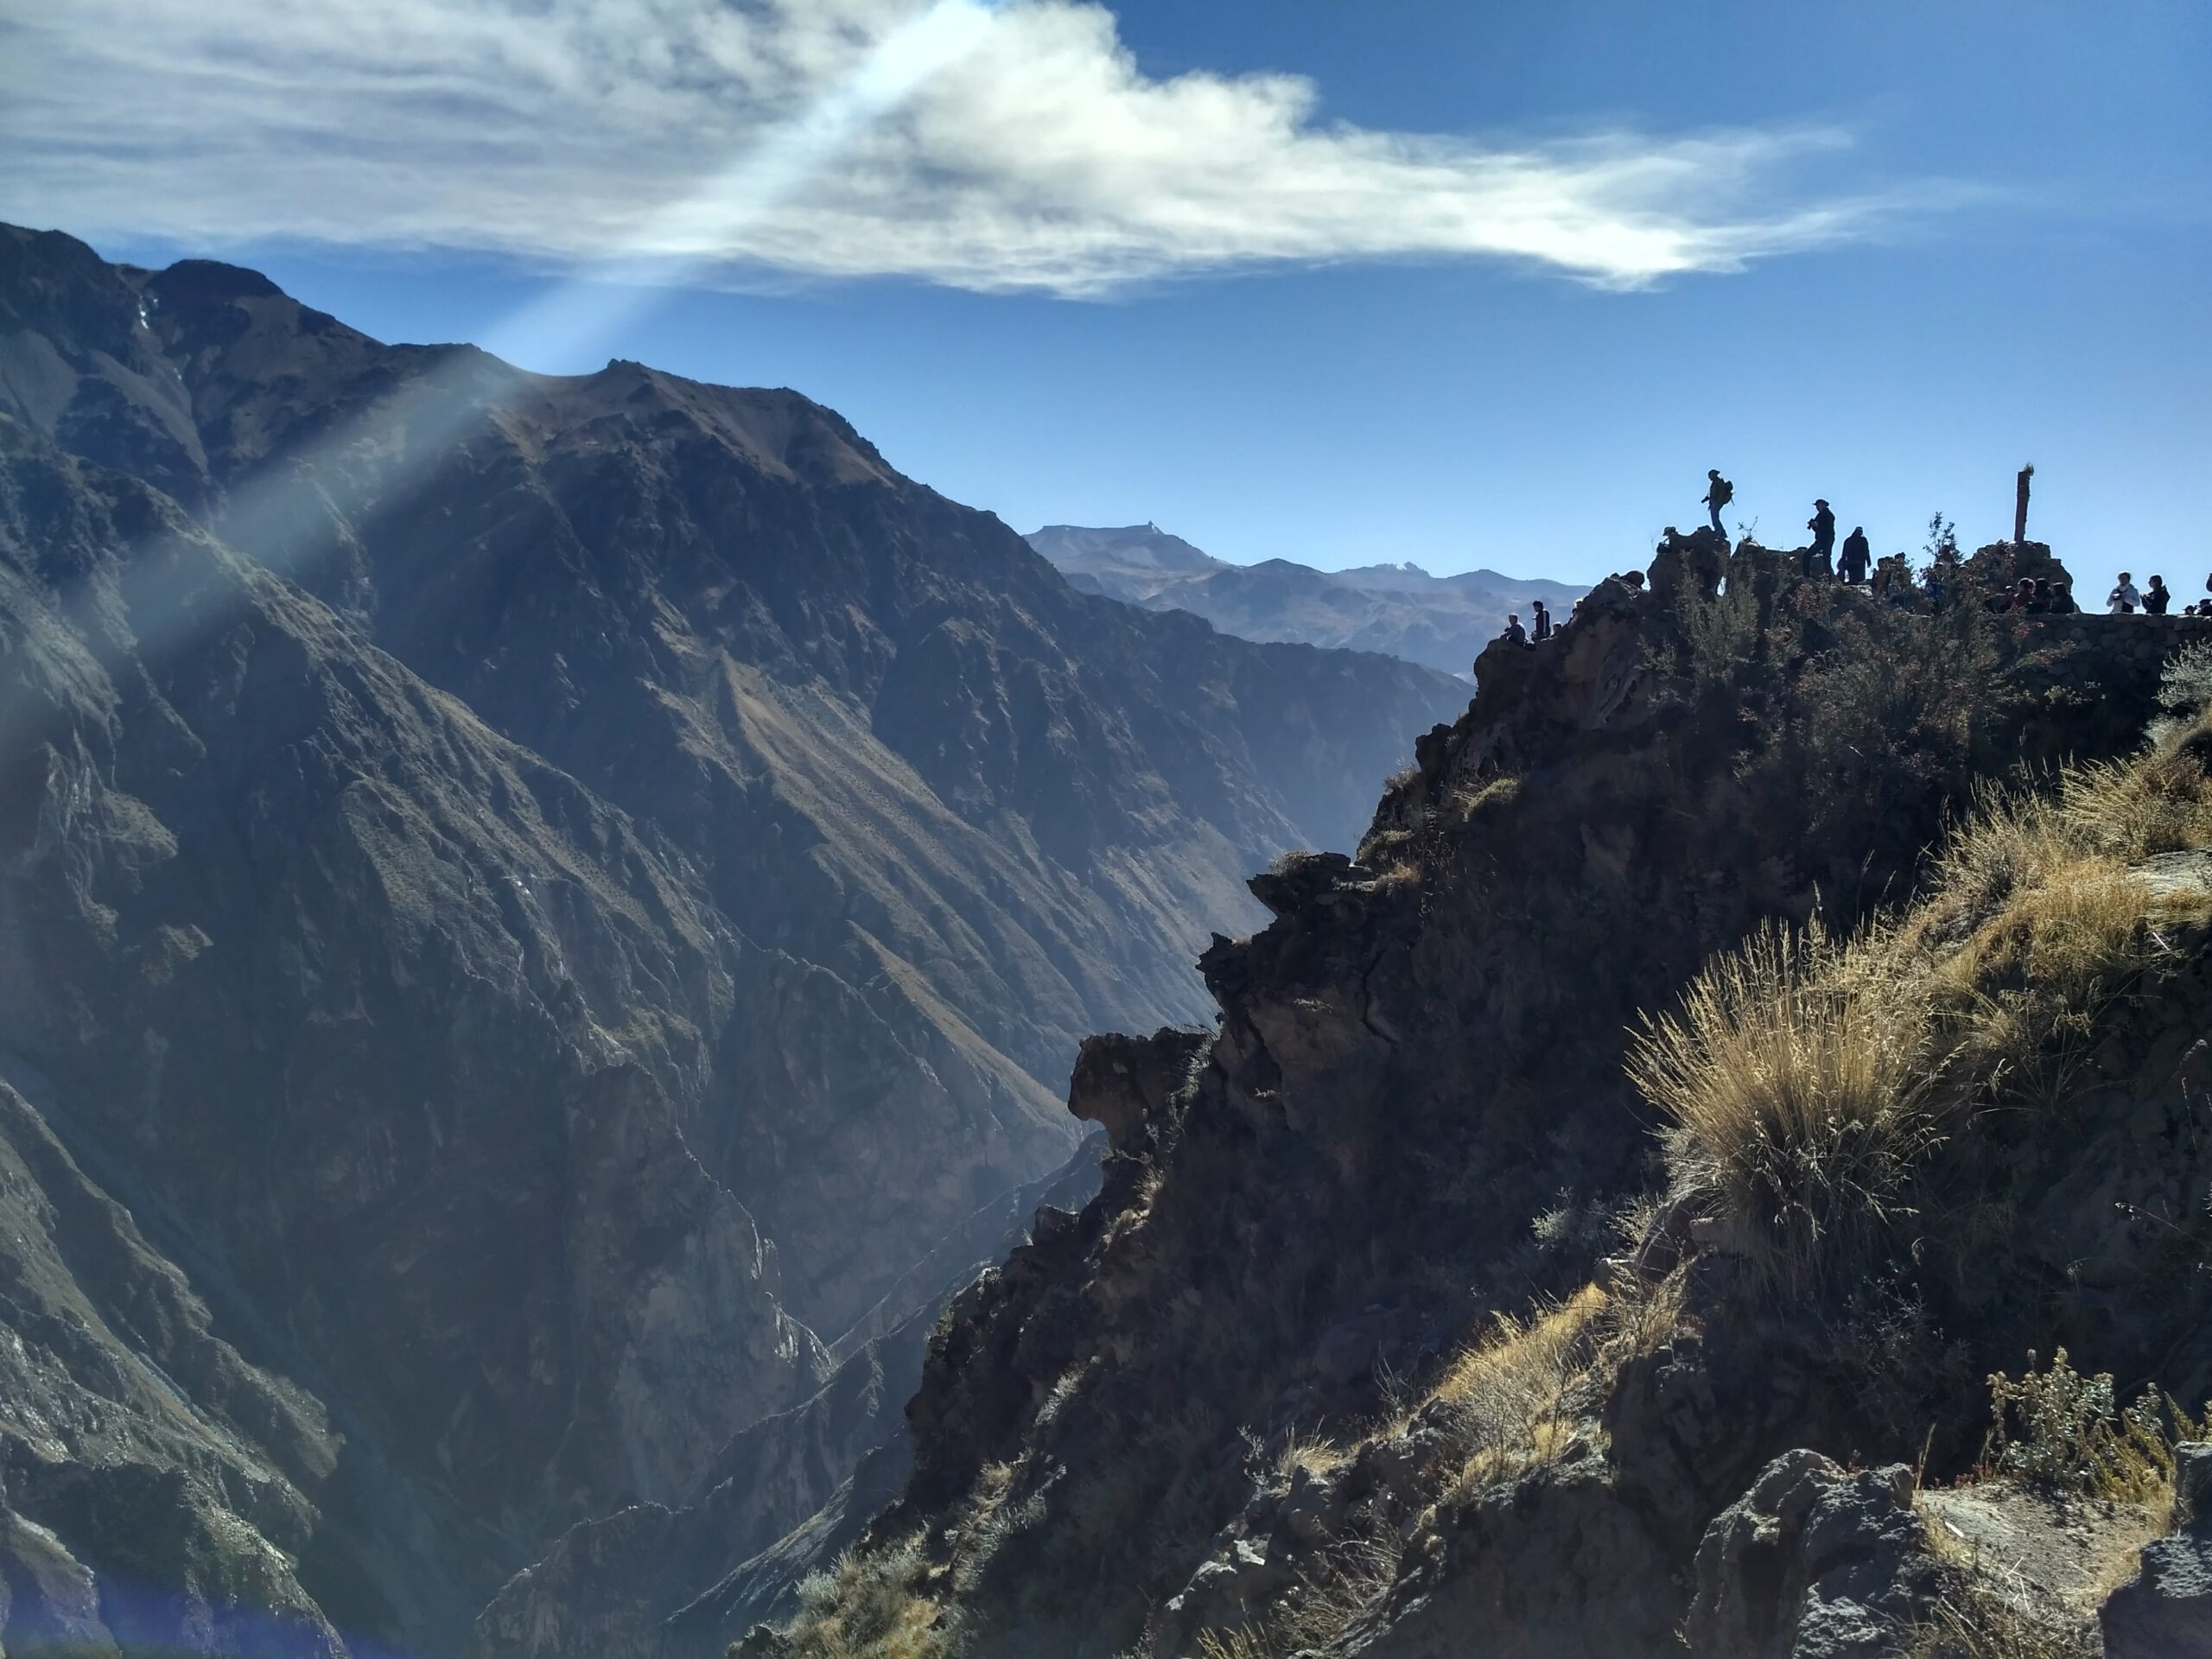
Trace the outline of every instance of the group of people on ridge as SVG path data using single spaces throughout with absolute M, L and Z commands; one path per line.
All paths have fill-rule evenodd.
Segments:
M 1941 601 L 1956 594 L 1961 559 L 1947 532 L 1926 571 L 1916 582 L 1905 553 L 1874 559 L 1863 526 L 1855 526 L 1838 552 L 1835 541 L 1837 520 L 1828 501 L 1816 498 L 1808 525 L 1812 541 L 1800 551 L 1800 574 L 1803 578 L 1839 581 L 1848 586 L 1867 585 L 1876 600 L 1909 606 L 1916 596 Z M 1991 606 L 2009 613 L 2067 614 L 2079 610 L 2064 579 L 2023 577 Z M 2125 570 L 2107 599 L 2111 613 L 2167 615 L 2173 596 L 2160 575 L 2152 575 L 2147 588 L 2139 590 Z M 1517 612 L 1510 613 L 1501 638 L 1509 644 L 1530 646 L 1552 638 L 1556 629 L 1541 600 L 1534 600 L 1532 626 L 1523 626 Z M 1701 502 L 1708 510 L 1712 531 L 1726 539 L 1720 512 L 1733 501 L 1734 486 L 1715 468 L 1707 469 L 1708 486 Z M 2207 577 L 2207 598 L 2186 607 L 2180 614 L 2212 618 L 2212 577 Z M 1641 589 L 1643 572 L 1630 572 L 1619 578 Z
M 2107 597 L 2107 608 L 2112 613 L 2126 614 L 2139 611 L 2151 615 L 2168 615 L 2173 595 L 2159 574 L 2151 575 L 2147 588 L 2138 591 L 2129 572 L 2122 571 Z M 2187 605 L 2179 613 L 2185 616 L 2212 617 L 2212 597 Z M 2212 594 L 2212 577 L 2207 577 L 2207 594 Z

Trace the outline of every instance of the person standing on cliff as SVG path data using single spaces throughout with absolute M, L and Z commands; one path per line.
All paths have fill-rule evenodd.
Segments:
M 2141 606 L 2140 593 L 2133 585 L 2130 573 L 2123 571 L 2119 574 L 2118 582 L 2107 595 L 2108 612 L 2117 614 L 2132 614 Z
M 1807 552 L 1802 574 L 1808 577 L 1817 575 L 1826 578 L 1833 575 L 1832 559 L 1835 534 L 1835 518 L 1826 499 L 1816 499 L 1815 514 L 1807 523 L 1813 534 L 1812 544 Z
M 1553 637 L 1554 626 L 1548 608 L 1541 599 L 1532 600 L 1533 620 L 1532 643 L 1540 644 Z
M 1732 501 L 1733 487 L 1732 482 L 1721 477 L 1717 468 L 1708 469 L 1708 489 L 1702 501 L 1708 506 L 1712 529 L 1725 538 L 1726 532 L 1721 521 L 1721 510 Z M 2212 588 L 2212 581 L 2208 581 L 2208 588 Z
M 1872 559 L 1871 546 L 1862 526 L 1857 526 L 1843 543 L 1840 561 L 1840 572 L 1842 582 L 1854 586 L 1866 581 Z
M 2154 573 L 2149 580 L 2148 588 L 2144 592 L 2142 601 L 2144 610 L 2150 614 L 2164 616 L 2167 613 L 2172 595 L 2171 590 L 2164 584 L 2162 575 Z

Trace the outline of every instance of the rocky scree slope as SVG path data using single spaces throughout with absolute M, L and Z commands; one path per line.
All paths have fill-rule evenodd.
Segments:
M 1485 569 L 1439 578 L 1410 563 L 1373 565 L 1326 572 L 1280 558 L 1241 566 L 1215 558 L 1152 525 L 1109 530 L 1053 524 L 1030 534 L 1027 541 L 1076 587 L 1153 610 L 1180 610 L 1202 617 L 1223 632 L 1246 639 L 1294 642 L 1381 652 L 1460 676 L 1516 613 L 1530 621 L 1530 601 L 1541 598 L 1560 617 L 1586 588 L 1542 579 L 1516 579 Z
M 1966 604 L 1934 616 L 1873 610 L 1859 594 L 1789 582 L 1773 555 L 1700 533 L 1662 546 L 1648 594 L 1604 583 L 1553 646 L 1485 654 L 1471 711 L 1420 743 L 1418 772 L 1388 795 L 1357 857 L 1300 860 L 1252 882 L 1274 923 L 1203 958 L 1220 1027 L 1088 1043 L 1069 1104 L 1112 1136 L 1103 1191 L 960 1297 L 932 1341 L 914 1402 L 915 1474 L 839 1573 L 810 1586 L 794 1624 L 746 1637 L 740 1654 L 1442 1655 L 1607 1656 L 1703 1654 L 1963 1654 L 2018 1610 L 1949 1548 L 1923 1496 L 1979 1471 L 1982 1509 L 2083 1502 L 2129 1539 L 2171 1517 L 2180 1419 L 2155 1401 L 2133 1430 L 2084 1405 L 2093 1452 L 2056 1452 L 2021 1425 L 1993 1452 L 1990 1373 L 2036 1370 L 2042 1396 L 2077 1404 L 2050 1357 L 2201 1404 L 2212 1389 L 2212 1129 L 2203 1096 L 2212 899 L 2190 861 L 2212 836 L 2197 708 L 2148 755 L 2051 781 L 2061 758 L 2133 757 L 2161 695 L 2157 665 Z M 1662 1138 L 1668 1091 L 1636 1052 L 1681 1059 L 1697 1109 Z M 1992 594 L 2048 550 L 1999 546 L 1975 556 L 1969 581 Z M 1936 855 L 1984 779 L 2058 792 L 1986 807 Z M 2081 1633 L 2034 1624 L 2043 1653 Z
M 349 1639 L 456 1649 L 487 1598 L 575 1523 L 633 1504 L 695 1505 L 739 1468 L 790 1469 L 760 1524 L 836 1484 L 861 1443 L 833 1369 L 932 1306 L 1004 1191 L 1063 1166 L 1077 1132 L 1046 1108 L 1080 1032 L 1118 1007 L 1152 1020 L 1191 1010 L 1179 953 L 1247 902 L 1232 879 L 1288 843 L 1341 838 L 1413 726 L 1461 699 L 1449 683 L 1382 659 L 1253 646 L 1074 595 L 1007 531 L 899 478 L 838 418 L 791 393 L 728 392 L 622 365 L 572 381 L 527 376 L 467 347 L 386 347 L 231 266 L 112 267 L 67 236 L 0 230 L 0 1052 L 12 1194 L 0 1474 L 12 1561 L 7 1637 L 169 1643 L 266 1616 L 316 1652 Z M 771 1420 L 803 1440 L 759 1446 Z

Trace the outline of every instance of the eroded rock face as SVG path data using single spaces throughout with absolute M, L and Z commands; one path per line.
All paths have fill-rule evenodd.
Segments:
M 1749 1492 L 1715 1519 L 1697 1551 L 1696 1590 L 1685 1629 L 1693 1653 L 1725 1659 L 1878 1659 L 1898 1651 L 1904 1631 L 1923 1614 L 1940 1586 L 1941 1571 L 1912 1501 L 1914 1474 L 1904 1465 L 1851 1475 L 1817 1452 L 1801 1450 L 1783 1454 L 1762 1473 Z
M 2177 1462 L 2176 1510 L 2182 1524 L 2175 1535 L 2152 1541 L 2143 1548 L 2135 1576 L 2114 1590 L 2101 1611 L 2100 1622 L 2108 1659 L 2204 1659 L 2212 1655 L 2212 1446 L 2195 1444 L 2182 1447 Z
M 1478 1631 L 1483 1649 L 1505 1659 L 1635 1659 L 1678 1651 L 1679 1596 L 1662 1542 L 1619 1491 L 1595 1457 L 1486 1491 L 1438 1532 L 1419 1536 L 1390 1592 L 1340 1649 L 1378 1659 L 1454 1659 Z

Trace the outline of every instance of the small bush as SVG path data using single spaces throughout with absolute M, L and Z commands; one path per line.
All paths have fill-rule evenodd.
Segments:
M 1676 1191 L 1699 1200 L 1707 1214 L 1732 1223 L 1739 1246 L 1773 1288 L 1803 1291 L 1856 1277 L 1898 1217 L 1910 1212 L 1906 1197 L 1914 1165 L 1940 1138 L 1926 1084 L 1924 1014 L 1901 988 L 1881 938 L 1836 941 L 1816 926 L 1797 936 L 1773 928 L 1699 974 L 1684 997 L 1681 1014 L 1648 1021 L 1630 1056 L 1630 1073 L 1646 1096 L 1669 1118 L 1665 1150 Z
M 921 1592 L 927 1567 L 917 1537 L 887 1548 L 849 1552 L 830 1570 L 810 1576 L 799 1587 L 799 1610 L 788 1633 L 795 1659 L 945 1659 L 954 1651 L 958 1629 L 957 1614 Z
M 2156 711 L 2146 730 L 2146 738 L 2153 747 L 2163 747 L 2178 739 L 2196 725 L 2208 708 L 2212 706 L 2212 645 L 2196 642 L 2181 648 L 2164 666 Z
M 1608 1299 L 1596 1286 L 1586 1286 L 1571 1298 L 1526 1320 L 1499 1314 L 1491 1331 L 1452 1361 L 1433 1389 L 1428 1410 L 1445 1425 L 1461 1468 L 1457 1489 L 1464 1493 L 1541 1462 L 1556 1452 L 1572 1427 L 1567 1401 L 1571 1387 L 1588 1373 L 1596 1355 Z
M 2171 1503 L 2177 1444 L 2202 1436 L 2207 1425 L 2162 1394 L 2147 1393 L 2125 1409 L 2116 1406 L 2113 1376 L 2106 1372 L 2087 1376 L 2072 1370 L 2065 1349 L 2055 1352 L 2049 1370 L 2037 1374 L 2032 1352 L 2027 1368 L 2017 1380 L 1999 1372 L 1991 1375 L 1992 1427 L 1982 1459 L 1989 1472 L 2012 1476 L 2046 1491 L 2154 1505 Z

